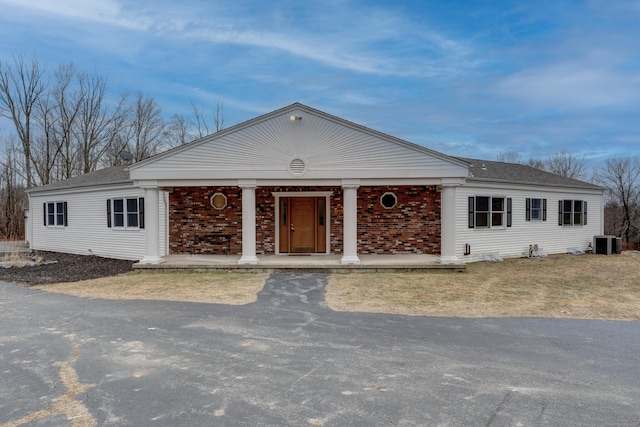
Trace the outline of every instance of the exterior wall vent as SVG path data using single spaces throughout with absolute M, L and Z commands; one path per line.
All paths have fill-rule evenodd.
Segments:
M 307 166 L 305 162 L 302 158 L 296 157 L 291 160 L 289 166 L 289 173 L 294 176 L 298 177 L 302 176 L 306 173 L 307 169 Z

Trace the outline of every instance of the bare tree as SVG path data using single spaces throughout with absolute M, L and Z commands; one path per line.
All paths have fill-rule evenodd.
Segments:
M 200 138 L 223 129 L 225 124 L 224 109 L 222 101 L 218 100 L 216 101 L 215 110 L 214 109 L 212 124 L 210 124 L 206 117 L 204 109 L 202 106 L 197 104 L 192 99 L 191 103 L 192 111 L 198 137 Z
M 174 148 L 185 144 L 189 142 L 193 139 L 193 123 L 184 116 L 180 114 L 174 114 L 168 124 L 167 123 L 165 138 L 168 142 L 169 147 Z
M 131 115 L 126 140 L 128 144 L 129 151 L 133 154 L 135 161 L 139 161 L 149 157 L 157 153 L 161 143 L 165 125 L 161 115 L 161 111 L 156 101 L 152 98 L 145 98 L 142 93 L 138 93 L 131 111 Z
M 586 174 L 587 166 L 584 156 L 575 154 L 562 150 L 549 157 L 545 162 L 546 169 L 551 172 L 566 177 L 576 179 L 584 179 Z
M 618 206 L 622 217 L 616 234 L 624 237 L 627 244 L 632 237 L 636 237 L 638 233 L 638 219 L 640 215 L 640 157 L 635 156 L 633 157 L 613 157 L 606 160 L 604 166 L 600 168 L 596 171 L 595 177 L 598 182 L 607 188 L 608 205 L 613 207 Z
M 541 160 L 533 158 L 531 158 L 527 161 L 526 165 L 536 169 L 542 170 L 546 170 L 545 163 L 545 162 Z
M 225 121 L 224 108 L 223 104 L 221 100 L 216 100 L 215 110 L 214 115 L 214 121 L 215 131 L 217 132 L 223 129 L 225 125 Z
M 20 179 L 17 172 L 17 160 L 16 151 L 12 145 L 6 146 L 5 161 L 0 162 L 0 236 L 4 239 L 15 239 L 24 235 L 24 218 L 23 209 L 26 204 L 26 195 L 24 187 L 20 184 Z
M 32 142 L 32 117 L 37 103 L 47 88 L 43 76 L 45 71 L 34 57 L 29 65 L 22 56 L 15 56 L 14 61 L 14 66 L 0 63 L 0 114 L 10 119 L 14 125 L 23 149 L 26 175 L 27 188 L 31 188 L 33 181 L 31 166 L 32 158 L 31 154 Z
M 501 162 L 520 164 L 526 165 L 540 170 L 545 170 L 546 168 L 545 162 L 541 160 L 533 158 L 529 158 L 528 162 L 524 162 L 520 154 L 514 151 L 506 151 L 508 152 L 500 151 L 497 156 L 497 160 Z
M 196 104 L 195 101 L 191 100 L 192 113 L 194 118 L 198 138 L 201 138 L 209 134 L 210 134 L 209 126 L 205 117 L 203 107 Z
M 56 122 L 58 118 L 55 111 L 55 104 L 51 98 L 51 95 L 47 92 L 38 103 L 36 119 L 38 123 L 40 132 L 34 137 L 32 149 L 32 160 L 33 166 L 39 179 L 39 185 L 45 185 L 51 183 L 54 177 L 54 171 L 62 146 L 60 142 L 61 138 L 57 135 L 57 129 Z
M 78 174 L 79 170 L 77 154 L 77 145 L 74 136 L 74 131 L 77 124 L 77 118 L 80 112 L 83 101 L 84 95 L 78 88 L 74 86 L 74 79 L 76 75 L 76 71 L 73 64 L 59 66 L 55 73 L 55 83 L 52 90 L 57 117 L 55 124 L 61 148 L 59 179 L 65 179 L 70 178 Z
M 512 151 L 508 151 L 506 152 L 500 151 L 496 157 L 499 162 L 515 163 L 518 164 L 522 163 L 520 154 L 516 152 Z
M 96 169 L 103 159 L 103 155 L 115 146 L 119 145 L 119 137 L 126 125 L 126 121 L 130 110 L 127 104 L 127 95 L 122 95 L 115 106 L 111 107 L 105 102 L 107 80 L 96 74 L 89 74 L 84 72 L 78 74 L 78 81 L 83 97 L 76 129 L 76 137 L 82 165 L 82 173 L 87 173 Z M 119 146 L 114 149 L 119 153 L 123 148 Z

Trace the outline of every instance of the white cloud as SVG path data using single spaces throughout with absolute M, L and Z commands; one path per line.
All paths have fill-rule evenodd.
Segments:
M 0 5 L 5 5 L 29 10 L 41 14 L 46 14 L 56 16 L 62 18 L 98 22 L 115 25 L 131 29 L 147 29 L 151 23 L 148 19 L 128 19 L 123 16 L 120 4 L 114 0 L 31 0 L 27 1 L 19 0 L 0 0 Z
M 640 73 L 636 70 L 626 70 L 605 65 L 601 66 L 588 62 L 577 61 L 552 64 L 533 68 L 510 75 L 497 85 L 498 92 L 503 95 L 520 99 L 539 107 L 557 109 L 584 109 L 606 107 L 624 107 L 640 103 Z
M 576 14 L 584 20 L 581 24 L 558 29 L 542 40 L 525 40 L 515 49 L 501 52 L 515 64 L 525 64 L 520 70 L 504 77 L 496 86 L 498 94 L 520 99 L 536 107 L 559 109 L 623 108 L 634 107 L 640 103 L 640 69 L 638 65 L 639 50 L 636 33 L 627 30 L 625 20 L 633 20 L 632 14 L 617 11 L 614 15 L 617 20 L 615 25 L 611 24 L 613 8 L 598 3 L 600 7 L 588 14 Z M 600 22 L 594 16 L 603 17 Z
M 264 49 L 288 53 L 292 56 L 338 69 L 383 76 L 427 77 L 455 74 L 460 70 L 476 66 L 468 58 L 471 51 L 468 45 L 436 31 L 423 22 L 412 22 L 413 17 L 397 14 L 390 8 L 370 7 L 366 8 L 346 2 L 325 6 L 308 5 L 306 14 L 289 14 L 287 10 L 273 9 L 255 4 L 224 7 L 206 2 L 194 3 L 178 8 L 174 2 L 126 2 L 122 0 L 0 0 L 0 5 L 4 4 L 57 18 L 100 23 L 143 32 L 156 37 L 201 41 L 213 44 L 262 48 L 265 56 L 274 54 Z M 326 7 L 338 7 L 340 11 L 327 20 Z

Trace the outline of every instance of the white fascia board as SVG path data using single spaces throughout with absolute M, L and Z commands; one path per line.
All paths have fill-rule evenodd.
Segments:
M 29 193 L 29 197 L 44 197 L 65 195 L 70 194 L 91 193 L 99 191 L 107 191 L 137 188 L 132 181 L 120 184 L 114 184 L 100 185 L 76 187 L 66 188 L 62 189 L 46 190 L 35 193 L 36 192 Z
M 545 184 L 513 183 L 490 181 L 484 181 L 475 180 L 471 181 L 467 181 L 463 187 L 470 188 L 503 190 L 512 190 L 535 191 L 554 193 L 566 193 L 589 194 L 593 194 L 600 195 L 604 194 L 604 189 L 594 189 Z
M 442 179 L 436 178 L 399 178 L 397 179 L 363 179 L 359 182 L 361 186 L 425 186 L 442 185 Z
M 431 179 L 454 178 L 464 179 L 467 175 L 455 170 L 436 170 L 432 171 L 421 169 L 413 169 L 399 170 L 395 169 L 381 170 L 361 169 L 363 170 L 309 170 L 301 177 L 292 177 L 288 171 L 260 170 L 231 171 L 225 170 L 189 170 L 167 171 L 148 171 L 131 172 L 133 180 L 137 183 L 145 181 L 157 181 L 165 184 L 169 182 L 188 180 L 198 181 L 240 179 L 290 179 L 294 181 L 302 181 L 306 179 L 334 179 L 338 178 L 357 179 Z
M 154 179 L 152 180 L 139 180 L 135 181 L 135 186 L 143 188 L 151 188 L 182 187 L 215 187 L 238 186 L 238 179 L 159 179 Z
M 154 180 L 152 184 L 146 181 L 137 181 L 135 186 L 140 188 L 151 187 L 165 188 L 186 187 L 237 187 L 239 182 L 237 179 L 231 180 L 199 179 L 201 180 Z M 289 178 L 285 179 L 260 179 L 256 180 L 257 187 L 281 186 L 285 187 L 302 186 L 341 186 L 344 180 L 339 178 L 327 179 L 300 179 Z M 359 179 L 360 186 L 424 186 L 443 185 L 442 179 L 434 178 L 377 178 L 373 179 Z

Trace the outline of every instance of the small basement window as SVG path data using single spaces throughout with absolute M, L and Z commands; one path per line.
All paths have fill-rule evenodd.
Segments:
M 390 209 L 394 208 L 397 204 L 397 197 L 394 193 L 390 192 L 386 192 L 381 196 L 380 201 L 381 205 L 386 209 Z

